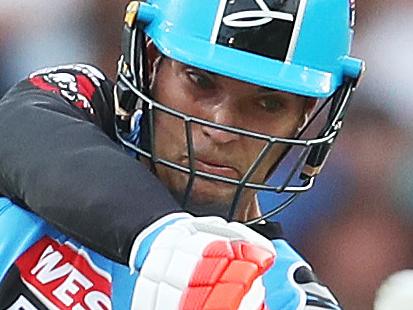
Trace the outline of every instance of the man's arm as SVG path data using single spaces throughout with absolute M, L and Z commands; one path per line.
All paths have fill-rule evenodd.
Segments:
M 0 253 L 0 309 L 7 309 L 46 309 L 73 309 L 85 304 L 88 309 L 224 309 L 264 309 L 264 299 L 266 291 L 263 285 L 263 274 L 273 265 L 275 254 L 272 243 L 240 223 L 228 223 L 217 217 L 195 217 L 182 213 L 169 215 L 155 222 L 144 230 L 136 240 L 130 268 L 116 263 L 90 250 L 83 245 L 53 229 L 37 216 L 24 210 L 5 198 L 0 198 L 0 248 L 6 249 Z M 18 227 L 20 223 L 24 224 L 23 228 Z
M 121 263 L 127 262 L 133 241 L 140 231 L 160 217 L 180 209 L 166 189 L 143 165 L 129 156 L 114 142 L 113 115 L 111 100 L 111 84 L 94 68 L 78 65 L 39 73 L 22 82 L 9 92 L 0 102 L 0 193 L 25 206 L 55 226 L 62 232 L 73 237 L 93 249 Z

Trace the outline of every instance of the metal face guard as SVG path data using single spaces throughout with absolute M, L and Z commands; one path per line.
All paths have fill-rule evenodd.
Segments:
M 139 90 L 125 76 L 119 74 L 120 81 L 130 89 L 139 101 L 145 112 L 148 125 L 149 143 L 145 148 L 139 143 L 133 143 L 127 140 L 120 129 L 117 130 L 118 137 L 123 145 L 135 152 L 139 155 L 149 159 L 152 167 L 159 164 L 186 174 L 189 176 L 182 205 L 186 209 L 195 177 L 235 185 L 236 191 L 228 215 L 228 220 L 233 220 L 243 189 L 271 192 L 276 194 L 285 193 L 291 194 L 283 203 L 256 219 L 251 220 L 247 224 L 252 224 L 279 213 L 289 205 L 299 194 L 308 190 L 313 186 L 317 173 L 306 174 L 307 171 L 320 171 L 330 148 L 340 129 L 343 115 L 352 90 L 351 83 L 347 84 L 334 96 L 325 101 L 313 114 L 307 124 L 295 138 L 284 138 L 271 136 L 234 127 L 218 124 L 176 111 L 154 100 Z M 204 126 L 266 142 L 259 154 L 246 173 L 239 179 L 229 178 L 221 175 L 204 172 L 196 169 L 194 163 L 193 137 L 192 130 L 193 125 Z M 154 113 L 165 113 L 183 121 L 185 128 L 187 151 L 189 162 L 188 166 L 184 166 L 163 158 L 158 157 L 155 152 L 154 143 L 155 132 L 154 123 Z M 290 147 L 298 147 L 302 149 L 296 160 L 292 165 L 289 173 L 279 185 L 273 186 L 263 183 L 250 182 L 250 179 L 270 150 L 275 144 L 281 144 Z M 316 138 L 306 139 L 299 139 L 303 134 L 329 103 L 331 106 L 327 122 Z M 301 183 L 290 184 L 297 174 L 301 174 Z

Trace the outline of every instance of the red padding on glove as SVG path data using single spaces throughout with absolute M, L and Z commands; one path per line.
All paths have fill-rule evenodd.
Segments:
M 193 273 L 188 287 L 185 291 L 181 300 L 180 309 L 185 310 L 237 310 L 243 298 L 249 291 L 254 281 L 269 269 L 274 262 L 275 257 L 271 252 L 255 245 L 244 241 L 217 241 L 210 244 L 204 251 L 202 259 L 199 261 Z M 266 310 L 267 308 L 263 302 L 259 310 Z

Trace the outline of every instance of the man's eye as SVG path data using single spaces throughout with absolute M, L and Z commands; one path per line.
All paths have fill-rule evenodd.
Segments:
M 190 70 L 191 71 L 187 71 L 187 75 L 191 82 L 201 89 L 212 89 L 214 86 L 213 81 L 207 76 L 203 74 L 196 71 Z
M 272 98 L 264 98 L 260 99 L 258 103 L 259 103 L 260 107 L 262 107 L 265 111 L 270 112 L 276 112 L 280 111 L 283 107 L 283 103 L 278 99 Z

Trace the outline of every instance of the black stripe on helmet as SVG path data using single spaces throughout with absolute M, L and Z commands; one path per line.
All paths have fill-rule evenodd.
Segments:
M 221 45 L 249 52 L 282 61 L 286 60 L 288 52 L 292 43 L 293 32 L 300 3 L 300 0 L 222 0 L 221 6 L 224 5 L 223 14 L 219 14 L 218 18 L 219 28 L 216 39 L 216 43 Z

